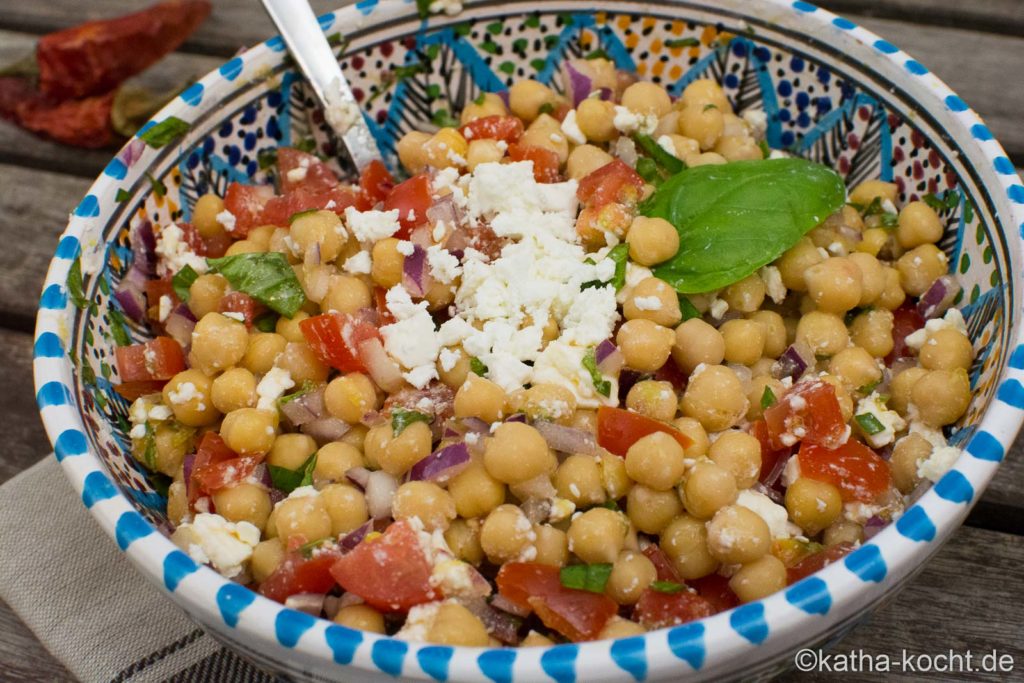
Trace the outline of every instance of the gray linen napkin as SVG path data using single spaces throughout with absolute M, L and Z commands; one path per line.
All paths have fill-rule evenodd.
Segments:
M 178 607 L 142 577 L 89 515 L 53 457 L 48 457 L 0 487 L 0 595 L 23 620 L 48 650 L 83 682 L 225 681 L 251 683 L 272 683 L 275 679 L 240 659 L 190 621 Z

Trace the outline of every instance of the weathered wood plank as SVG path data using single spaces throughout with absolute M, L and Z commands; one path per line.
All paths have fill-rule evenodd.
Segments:
M 0 329 L 0 386 L 4 387 L 0 394 L 0 414 L 5 416 L 5 444 L 0 456 L 0 484 L 37 462 L 51 450 L 35 405 L 32 371 L 32 336 L 26 333 Z
M 936 25 L 1018 36 L 1024 34 L 1024 7 L 1019 0 L 972 0 L 968 2 L 937 2 L 933 0 L 821 0 L 816 4 L 838 14 L 866 16 L 899 20 L 918 25 Z

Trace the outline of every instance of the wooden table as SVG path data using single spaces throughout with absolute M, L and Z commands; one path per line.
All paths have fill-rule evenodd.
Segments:
M 849 635 L 836 650 L 898 655 L 902 647 L 913 653 L 934 654 L 945 650 L 1004 651 L 1016 657 L 1016 676 L 1024 676 L 1024 498 L 1024 443 L 1018 441 L 1000 472 L 963 527 L 904 592 Z M 68 214 L 105 164 L 112 152 L 75 150 L 40 140 L 0 121 L 0 232 L 5 246 L 0 252 L 0 391 L 0 414 L 6 415 L 4 452 L 0 457 L 0 483 L 36 462 L 50 450 L 32 399 L 31 343 L 36 303 L 44 273 Z M 906 49 L 940 76 L 984 116 L 1018 166 L 1024 166 L 1024 105 L 1024 0 L 830 0 L 821 4 L 843 13 Z M 145 79 L 166 87 L 215 68 L 240 47 L 258 42 L 273 31 L 255 0 L 215 0 L 215 11 L 202 28 L 176 53 L 154 68 Z M 91 18 L 111 16 L 149 4 L 147 0 L 55 0 L 48 2 L 5 2 L 0 10 L 0 65 L 27 53 L 38 35 Z M 0 602 L 0 681 L 64 681 L 73 679 L 5 605 Z M 317 9 L 326 10 L 341 2 L 318 1 Z

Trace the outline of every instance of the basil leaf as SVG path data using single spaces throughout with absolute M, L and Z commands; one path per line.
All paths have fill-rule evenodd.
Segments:
M 760 402 L 762 410 L 769 408 L 777 402 L 777 398 L 770 386 L 765 386 Z
M 84 310 L 89 308 L 90 302 L 85 298 L 83 280 L 81 269 L 80 256 L 72 262 L 67 279 L 67 289 L 72 302 L 77 309 Z
M 596 507 L 600 507 L 618 512 L 622 510 L 621 509 L 615 500 L 608 500 Z
M 710 165 L 686 169 L 667 180 L 641 208 L 644 215 L 665 218 L 679 231 L 681 247 L 673 258 L 654 269 L 654 275 L 672 285 L 679 293 L 697 293 L 713 291 L 737 282 L 773 261 L 845 203 L 845 189 L 842 179 L 830 168 L 798 158 L 739 161 L 723 165 Z
M 419 412 L 406 410 L 401 408 L 396 408 L 392 413 L 392 424 L 393 436 L 396 437 L 411 424 L 417 422 L 423 422 L 428 424 L 432 421 L 432 417 Z
M 555 109 L 555 105 L 550 102 L 544 102 L 538 109 L 538 114 L 552 114 Z
M 277 148 L 261 149 L 257 154 L 257 162 L 260 170 L 265 170 L 276 166 L 277 162 Z
M 153 148 L 160 148 L 182 136 L 190 130 L 191 125 L 181 119 L 174 116 L 169 116 L 145 130 L 138 137 L 148 145 Z
M 604 379 L 597 366 L 596 357 L 594 348 L 589 348 L 582 360 L 582 365 L 590 374 L 594 388 L 601 396 L 610 397 L 611 385 L 609 380 Z
M 222 274 L 236 291 L 244 292 L 287 318 L 292 318 L 306 301 L 304 292 L 285 256 L 280 253 L 246 253 L 215 259 L 206 259 L 212 271 Z
M 881 380 L 878 380 L 862 386 L 857 389 L 858 392 L 865 395 L 870 394 L 874 391 L 876 387 L 880 384 Z
M 185 265 L 180 271 L 173 276 L 172 281 L 172 287 L 181 302 L 188 302 L 190 295 L 190 287 L 195 282 L 198 277 L 198 273 L 189 265 Z
M 612 570 L 612 564 L 595 564 L 591 565 L 574 565 L 561 568 L 560 573 L 560 581 L 564 587 L 598 593 L 603 593 Z
M 676 594 L 686 590 L 686 586 L 675 582 L 669 581 L 656 580 L 649 585 L 651 589 L 657 592 L 668 594 Z
M 634 138 L 640 148 L 657 163 L 656 164 L 672 176 L 687 167 L 684 162 L 667 151 L 650 136 L 643 134 L 636 134 Z
M 108 310 L 108 316 L 110 320 L 110 329 L 111 335 L 118 346 L 130 346 L 132 342 L 126 330 L 126 321 L 121 311 L 111 307 Z
M 294 470 L 268 464 L 268 470 L 273 487 L 289 494 L 298 488 L 312 484 L 312 475 L 316 465 L 317 453 L 313 453 L 300 467 Z
M 485 376 L 488 371 L 488 367 L 481 361 L 475 357 L 470 358 L 470 370 L 474 373 L 480 376 Z
M 300 389 L 290 394 L 282 395 L 277 401 L 279 406 L 284 405 L 316 390 L 318 386 L 315 382 L 307 379 L 303 383 Z
M 636 172 L 645 181 L 658 187 L 665 181 L 658 169 L 657 164 L 653 159 L 646 157 L 639 157 L 636 163 Z
M 277 314 L 270 312 L 261 315 L 255 319 L 253 324 L 259 331 L 266 332 L 274 332 L 276 329 L 276 325 L 279 318 Z
M 854 416 L 854 418 L 864 433 L 870 436 L 883 432 L 885 429 L 884 425 L 880 422 L 874 414 L 870 413 L 865 413 Z
M 612 260 L 615 264 L 615 269 L 612 278 L 605 282 L 595 280 L 584 283 L 580 289 L 585 289 L 593 287 L 601 287 L 610 284 L 614 286 L 617 291 L 621 290 L 625 283 L 629 247 L 627 243 L 620 243 L 614 247 L 606 254 L 605 258 Z M 583 262 L 592 265 L 596 265 L 592 259 L 588 258 Z
M 157 471 L 155 434 L 155 430 L 149 422 L 145 422 L 145 435 L 143 438 L 141 447 L 142 453 L 142 459 L 147 468 L 153 471 Z
M 693 318 L 701 318 L 702 316 L 700 312 L 688 298 L 681 296 L 678 296 L 678 300 L 682 317 L 682 322 Z

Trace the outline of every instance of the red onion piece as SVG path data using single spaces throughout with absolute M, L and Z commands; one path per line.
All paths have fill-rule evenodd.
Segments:
M 325 416 L 326 411 L 323 399 L 323 388 L 305 394 L 280 405 L 280 410 L 293 426 L 300 427 Z
M 515 645 L 519 643 L 518 631 L 521 624 L 521 618 L 518 618 L 507 612 L 495 609 L 481 598 L 462 601 L 463 605 L 482 622 L 490 635 L 502 642 L 511 645 Z
M 196 325 L 196 321 L 194 316 L 185 304 L 180 304 L 168 317 L 164 323 L 164 327 L 167 334 L 178 342 L 186 352 L 190 348 L 192 333 Z
M 146 220 L 138 224 L 131 229 L 130 240 L 133 258 L 131 267 L 139 271 L 148 278 L 154 276 L 156 272 L 156 239 L 150 222 Z
M 419 480 L 443 483 L 463 471 L 470 464 L 470 455 L 466 443 L 459 442 L 445 447 L 424 458 L 413 465 L 409 474 L 409 480 Z
M 448 194 L 437 199 L 431 207 L 427 209 L 426 216 L 431 226 L 437 225 L 435 224 L 442 222 L 449 228 L 453 230 L 461 224 L 462 220 L 462 216 L 461 212 L 455 204 L 453 194 Z
M 183 478 L 186 489 L 186 496 L 188 500 L 192 499 L 191 493 L 192 483 L 192 473 L 196 457 L 196 453 L 192 453 L 185 456 L 183 462 Z
M 587 431 L 550 422 L 538 420 L 534 423 L 534 427 L 538 430 L 552 449 L 571 454 L 584 454 L 591 455 L 596 453 L 597 445 L 594 435 Z
M 326 416 L 304 423 L 300 428 L 301 432 L 313 438 L 319 446 L 338 440 L 349 431 L 350 427 L 347 423 L 337 418 Z
M 550 515 L 551 509 L 551 499 L 529 498 L 522 502 L 520 506 L 523 513 L 532 524 L 539 524 L 545 522 Z
M 792 456 L 791 454 L 790 456 L 780 457 L 761 483 L 766 487 L 771 488 L 778 482 L 789 460 Z
M 398 487 L 398 483 L 395 477 L 381 470 L 370 472 L 365 489 L 365 498 L 368 512 L 373 519 L 385 519 L 391 517 L 393 499 Z
M 425 295 L 431 284 L 425 249 L 413 243 L 413 253 L 404 258 L 402 283 L 412 296 L 421 297 Z
M 311 615 L 315 617 L 319 617 L 323 611 L 326 594 L 320 593 L 297 593 L 287 597 L 285 601 L 285 606 Z
M 606 339 L 595 347 L 595 359 L 597 364 L 600 365 L 609 355 L 618 350 L 617 347 L 612 339 Z
M 360 488 L 365 490 L 371 473 L 369 469 L 362 467 L 355 467 L 347 470 L 345 474 L 346 478 Z
M 515 413 L 504 419 L 504 422 L 515 422 L 524 423 L 528 422 L 527 417 L 524 413 Z
M 888 522 L 877 515 L 872 515 L 865 523 L 863 529 L 865 541 L 870 540 L 887 526 Z
M 777 504 L 783 504 L 784 500 L 783 494 L 777 490 L 769 486 L 766 486 L 760 482 L 756 482 L 752 488 L 754 490 L 766 496 Z
M 489 433 L 490 427 L 486 422 L 479 418 L 471 417 L 461 419 L 462 424 L 468 432 L 479 433 Z
M 395 392 L 401 388 L 404 381 L 399 368 L 387 354 L 380 340 L 373 338 L 361 342 L 358 349 L 358 354 L 371 378 L 384 390 L 388 392 Z
M 618 158 L 632 168 L 635 168 L 638 158 L 636 146 L 632 139 L 626 136 L 620 136 L 616 141 L 612 149 L 613 156 Z
M 338 598 L 337 608 L 339 610 L 345 607 L 364 604 L 366 600 L 354 593 L 347 592 Z
M 606 87 L 599 88 L 599 92 L 600 98 L 603 101 L 611 101 L 614 95 L 614 91 L 610 88 Z
M 621 399 L 624 399 L 630 389 L 645 376 L 642 373 L 625 367 L 620 373 L 619 378 L 619 394 Z
M 917 312 L 926 320 L 942 316 L 952 306 L 955 299 L 961 290 L 960 284 L 951 275 L 943 275 L 936 279 L 919 300 L 917 306 Z
M 799 379 L 809 366 L 813 365 L 815 361 L 813 352 L 804 344 L 798 342 L 789 346 L 772 366 L 772 375 L 778 379 L 789 377 L 795 380 Z
M 519 499 L 523 501 L 530 499 L 549 499 L 557 496 L 557 491 L 552 484 L 548 474 L 541 474 L 526 481 L 510 485 L 510 492 Z
M 135 280 L 140 277 L 144 280 L 145 276 L 139 271 L 132 268 L 115 288 L 114 297 L 120 306 L 125 315 L 136 322 L 144 322 L 146 314 L 146 298 L 142 289 Z
M 565 76 L 565 83 L 566 95 L 572 102 L 574 108 L 578 107 L 581 102 L 588 97 L 592 90 L 592 79 L 575 67 L 572 60 L 563 60 L 563 69 Z
M 494 595 L 490 603 L 491 607 L 516 616 L 523 617 L 529 616 L 531 610 L 523 609 L 518 605 L 508 600 L 499 593 Z
M 344 553 L 356 547 L 374 527 L 374 520 L 371 519 L 341 538 L 339 541 L 339 546 Z

